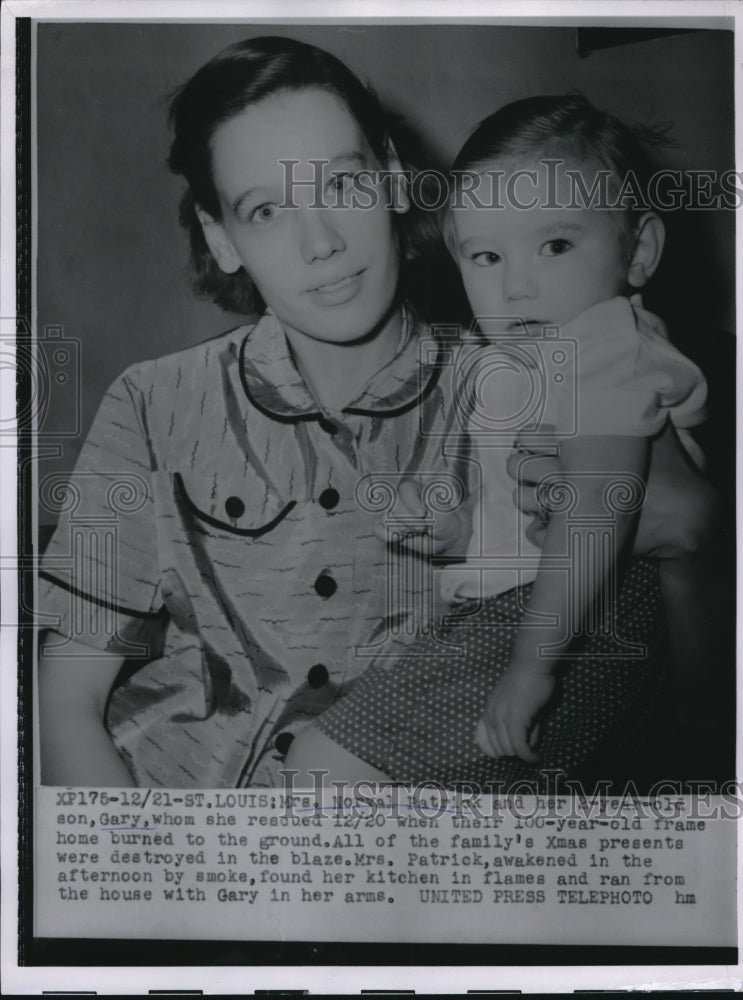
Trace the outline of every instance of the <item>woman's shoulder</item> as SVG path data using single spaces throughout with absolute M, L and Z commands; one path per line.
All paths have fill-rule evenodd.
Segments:
M 241 346 L 254 328 L 254 322 L 235 327 L 177 351 L 133 364 L 123 371 L 117 380 L 142 389 L 167 385 L 174 379 L 178 386 L 185 390 L 188 385 L 197 386 L 209 377 L 210 372 L 224 369 L 225 364 L 237 363 Z

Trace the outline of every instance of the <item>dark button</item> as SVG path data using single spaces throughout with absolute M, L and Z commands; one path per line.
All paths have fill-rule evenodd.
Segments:
M 338 429 L 336 425 L 331 421 L 324 417 L 320 417 L 318 422 L 321 429 L 327 433 L 331 435 L 336 434 Z
M 327 510 L 330 510 L 336 507 L 339 501 L 340 496 L 337 490 L 333 488 L 327 488 L 319 495 L 319 502 L 322 507 Z
M 317 578 L 314 584 L 314 588 L 319 596 L 326 598 L 332 596 L 337 590 L 337 584 L 333 577 L 326 573 L 321 573 Z
M 281 732 L 276 738 L 275 743 L 275 747 L 279 754 L 283 756 L 287 754 L 294 739 L 294 734 L 287 732 Z
M 235 519 L 241 517 L 245 511 L 245 504 L 239 497 L 231 496 L 225 502 L 225 509 L 228 516 Z
M 311 688 L 319 688 L 325 685 L 329 678 L 329 673 L 324 664 L 315 664 L 308 672 L 307 679 L 308 683 Z

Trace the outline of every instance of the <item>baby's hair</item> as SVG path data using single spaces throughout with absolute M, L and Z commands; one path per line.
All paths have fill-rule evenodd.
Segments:
M 482 121 L 462 147 L 452 167 L 454 185 L 458 184 L 463 173 L 477 172 L 499 160 L 521 161 L 538 157 L 591 163 L 610 172 L 609 187 L 615 196 L 630 173 L 640 204 L 647 204 L 648 182 L 657 168 L 657 151 L 669 144 L 666 135 L 670 126 L 628 126 L 614 116 L 596 108 L 580 93 L 572 92 L 563 96 L 537 96 L 509 103 Z M 629 204 L 622 214 L 630 231 L 644 208 Z M 447 210 L 444 219 L 446 231 L 450 227 Z
M 275 94 L 318 89 L 333 95 L 357 123 L 379 163 L 386 166 L 390 139 L 390 120 L 373 91 L 359 80 L 340 60 L 318 47 L 285 37 L 272 36 L 243 41 L 226 48 L 201 68 L 170 99 L 170 121 L 174 135 L 168 160 L 171 171 L 184 177 L 189 185 L 180 205 L 180 222 L 189 234 L 195 290 L 227 310 L 245 314 L 259 312 L 265 307 L 253 282 L 242 267 L 234 274 L 222 273 L 208 248 L 196 211 L 197 204 L 215 220 L 221 220 L 221 209 L 213 177 L 212 150 L 213 137 L 218 128 L 247 108 Z M 435 226 L 419 212 L 411 211 L 402 216 L 393 212 L 404 260 L 412 260 L 435 239 Z

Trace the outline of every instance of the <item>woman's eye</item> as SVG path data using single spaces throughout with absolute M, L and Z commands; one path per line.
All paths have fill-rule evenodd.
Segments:
M 341 191 L 350 187 L 353 182 L 353 174 L 346 172 L 341 173 L 334 173 L 328 182 L 328 188 L 332 191 Z
M 473 254 L 471 258 L 474 263 L 482 267 L 487 267 L 498 263 L 501 258 L 497 253 L 489 251 L 481 251 Z
M 569 241 L 565 239 L 553 239 L 544 244 L 543 251 L 547 256 L 558 256 L 567 252 L 572 248 L 573 244 Z
M 277 211 L 277 206 L 273 203 L 264 203 L 253 210 L 249 215 L 249 221 L 256 223 L 264 223 L 272 221 L 276 217 Z

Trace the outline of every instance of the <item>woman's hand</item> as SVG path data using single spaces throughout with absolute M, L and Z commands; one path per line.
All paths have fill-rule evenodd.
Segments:
M 714 487 L 701 476 L 692 465 L 670 421 L 664 431 L 653 440 L 646 493 L 633 546 L 633 555 L 637 557 L 652 556 L 666 558 L 695 553 L 703 547 L 713 531 L 718 499 Z M 548 477 L 560 476 L 559 458 L 540 438 L 545 450 L 538 452 L 527 441 L 517 439 L 514 450 L 508 458 L 508 472 L 516 482 L 515 501 L 520 510 L 533 518 L 525 533 L 532 542 L 541 547 L 544 542 L 550 512 L 540 501 L 539 485 Z
M 539 733 L 538 716 L 554 693 L 556 681 L 552 673 L 538 667 L 533 669 L 516 667 L 512 665 L 488 697 L 484 715 L 476 729 L 475 742 L 488 757 L 517 756 L 528 763 L 535 763 L 540 759 L 536 749 Z
M 536 451 L 517 437 L 514 448 L 507 460 L 507 471 L 516 484 L 514 492 L 514 502 L 521 512 L 532 518 L 526 530 L 526 536 L 533 543 L 541 548 L 544 543 L 550 512 L 540 501 L 539 485 L 546 481 L 554 481 L 561 471 L 557 450 L 557 438 L 552 448 L 545 437 L 541 440 L 542 451 Z
M 397 535 L 401 544 L 411 550 L 422 554 L 437 555 L 447 551 L 460 539 L 464 532 L 466 515 L 464 507 L 448 512 L 437 511 L 432 519 L 421 498 L 421 490 L 419 485 L 413 478 L 401 480 L 398 490 L 396 506 L 396 518 L 393 530 Z M 380 524 L 375 529 L 375 533 L 386 542 L 391 540 L 390 524 Z

